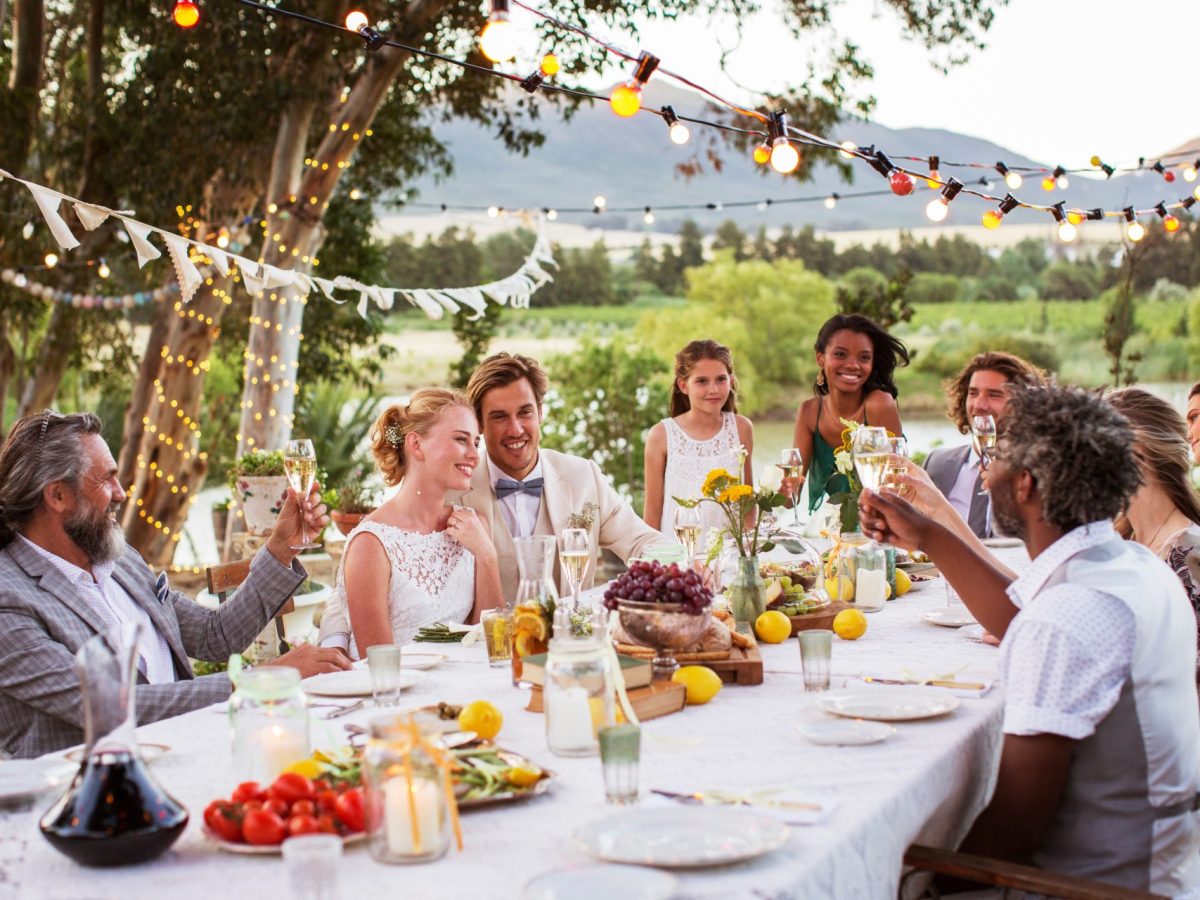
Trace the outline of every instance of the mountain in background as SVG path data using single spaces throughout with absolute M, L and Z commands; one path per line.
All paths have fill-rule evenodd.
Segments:
M 605 103 L 584 103 L 569 121 L 560 121 L 551 107 L 538 123 L 546 136 L 545 144 L 524 156 L 509 153 L 487 130 L 459 118 L 434 126 L 454 160 L 455 174 L 439 183 L 432 176 L 417 180 L 418 202 L 518 208 L 591 208 L 594 195 L 605 195 L 609 208 L 635 207 L 639 212 L 563 214 L 559 220 L 611 229 L 674 232 L 684 218 L 692 217 L 707 231 L 730 218 L 746 230 L 810 224 L 826 231 L 928 227 L 923 208 L 935 194 L 920 182 L 913 195 L 842 199 L 832 211 L 820 202 L 712 210 L 670 211 L 663 207 L 817 196 L 886 189 L 887 183 L 863 162 L 853 163 L 854 181 L 847 184 L 831 166 L 820 166 L 811 182 L 793 183 L 756 165 L 744 154 L 727 145 L 720 148 L 724 167 L 686 180 L 674 168 L 704 147 L 700 126 L 692 127 L 692 141 L 681 147 L 670 142 L 661 118 L 644 113 L 626 121 L 615 116 Z M 878 147 L 892 157 L 938 155 L 943 161 L 941 173 L 970 183 L 983 176 L 992 177 L 991 195 L 1002 196 L 1006 189 L 996 171 L 950 167 L 946 162 L 1003 162 L 1010 167 L 1055 165 L 1057 161 L 1034 161 L 993 142 L 940 129 L 915 128 L 893 129 L 877 123 L 847 119 L 832 137 Z M 1178 180 L 1169 184 L 1157 173 L 1147 171 L 1115 176 L 1107 181 L 1072 174 L 1067 191 L 1044 192 L 1039 177 L 1029 178 L 1016 195 L 1032 204 L 1066 201 L 1068 207 L 1117 209 L 1129 205 L 1144 208 L 1185 197 L 1195 185 Z M 705 119 L 704 97 L 656 80 L 647 87 L 645 106 L 673 105 L 678 113 Z M 987 204 L 964 195 L 953 204 L 947 225 L 976 225 Z M 1012 214 L 1013 222 L 1039 224 L 1051 218 L 1020 209 Z M 641 209 L 648 206 L 655 211 L 655 224 L 643 225 Z M 1177 149 L 1200 146 L 1199 139 Z

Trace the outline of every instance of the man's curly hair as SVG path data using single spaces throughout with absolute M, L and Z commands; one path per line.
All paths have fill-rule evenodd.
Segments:
M 1016 470 L 1027 469 L 1033 477 L 1042 501 L 1044 520 L 1064 533 L 1085 524 L 1115 517 L 1124 511 L 1141 482 L 1133 444 L 1135 435 L 1127 420 L 1096 393 L 1052 384 L 1035 387 L 1014 387 L 1000 430 L 995 456 Z
M 996 371 L 1005 377 L 1005 382 L 1011 385 L 1035 386 L 1047 384 L 1047 373 L 1037 366 L 1015 355 L 1001 351 L 990 351 L 975 355 L 954 378 L 943 383 L 948 405 L 947 413 L 961 434 L 970 434 L 970 423 L 966 410 L 966 403 L 972 376 L 979 371 Z

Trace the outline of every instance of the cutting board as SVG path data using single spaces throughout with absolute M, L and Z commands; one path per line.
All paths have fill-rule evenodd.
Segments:
M 820 611 L 800 616 L 793 616 L 789 617 L 792 627 L 792 635 L 795 635 L 801 631 L 815 629 L 831 630 L 833 620 L 839 612 L 852 607 L 850 603 L 842 601 L 832 601 L 829 606 Z
M 764 678 L 762 657 L 756 639 L 748 649 L 733 645 L 729 657 L 724 660 L 697 663 L 711 669 L 726 683 L 745 685 L 758 685 L 763 683 Z

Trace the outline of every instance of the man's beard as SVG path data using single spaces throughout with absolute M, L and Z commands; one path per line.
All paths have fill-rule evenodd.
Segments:
M 109 517 L 110 513 L 115 514 L 120 510 L 121 504 L 117 503 L 93 516 L 87 507 L 81 507 L 63 526 L 65 533 L 84 554 L 92 564 L 102 564 L 114 561 L 121 556 L 127 546 L 120 524 Z
M 994 533 L 1017 538 L 1024 541 L 1026 537 L 1026 531 L 1024 523 L 1017 513 L 1013 487 L 1011 482 L 990 485 L 990 490 L 992 503 L 991 508 L 992 527 Z

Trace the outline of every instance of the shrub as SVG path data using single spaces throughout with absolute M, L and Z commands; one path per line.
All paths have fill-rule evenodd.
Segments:
M 953 275 L 926 272 L 916 274 L 908 285 L 907 294 L 908 299 L 912 304 L 927 303 L 948 303 L 959 299 L 960 279 Z

